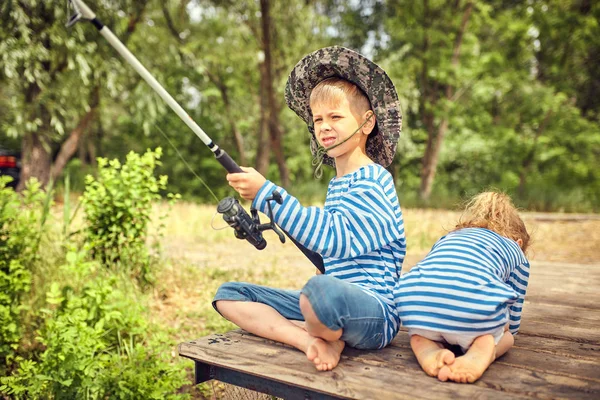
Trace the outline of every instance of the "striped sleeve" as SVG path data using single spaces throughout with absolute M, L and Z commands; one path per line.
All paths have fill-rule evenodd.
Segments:
M 335 208 L 327 209 L 315 207 L 303 207 L 296 198 L 268 180 L 259 191 L 253 202 L 253 207 L 262 212 L 267 213 L 267 199 L 275 189 L 281 194 L 283 201 L 281 205 L 273 201 L 270 202 L 273 209 L 273 218 L 279 226 L 305 247 L 326 257 L 341 259 L 354 258 L 374 251 L 399 238 L 399 231 L 395 225 L 396 217 L 393 206 L 387 198 L 383 187 L 375 179 L 363 179 L 355 184 L 351 189 L 340 198 L 340 203 Z
M 518 297 L 517 301 L 510 306 L 509 311 L 509 332 L 514 335 L 517 334 L 520 326 L 522 309 L 524 304 L 524 300 L 528 283 L 530 271 L 530 263 L 526 260 L 515 268 L 510 275 L 508 283 L 517 293 Z

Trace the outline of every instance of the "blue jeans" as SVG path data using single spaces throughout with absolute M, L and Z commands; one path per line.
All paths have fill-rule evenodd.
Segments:
M 359 349 L 379 349 L 388 344 L 384 342 L 384 336 L 388 311 L 384 309 L 378 300 L 355 285 L 327 275 L 316 275 L 309 280 L 302 290 L 285 290 L 241 282 L 232 282 L 224 283 L 218 290 L 212 302 L 214 308 L 218 311 L 215 304 L 218 300 L 243 301 L 258 302 L 272 307 L 287 319 L 304 321 L 299 305 L 300 293 L 304 294 L 307 298 L 321 323 L 333 331 L 343 329 L 341 340 L 345 341 L 347 345 Z

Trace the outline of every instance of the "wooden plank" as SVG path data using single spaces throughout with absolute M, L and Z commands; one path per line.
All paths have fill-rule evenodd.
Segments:
M 496 361 L 476 384 L 510 393 L 518 393 L 528 396 L 542 398 L 564 397 L 569 398 L 597 398 L 600 394 L 600 358 L 579 359 L 561 354 L 560 352 L 550 353 L 519 347 L 519 343 L 524 337 L 517 337 L 517 345 L 503 357 Z M 396 351 L 395 360 L 390 360 L 390 364 L 398 365 L 401 359 L 413 359 L 412 368 L 419 368 L 418 363 L 410 351 L 409 338 L 407 332 L 401 331 L 388 348 Z M 504 382 L 505 377 L 513 377 L 509 380 L 520 382 L 519 384 Z M 570 348 L 569 341 L 562 341 L 562 347 Z M 405 368 L 411 368 L 411 363 L 406 363 Z
M 551 338 L 536 336 L 531 336 L 523 333 L 516 335 L 514 348 L 521 348 L 549 354 L 558 355 L 569 358 L 581 359 L 591 361 L 596 361 L 600 360 L 600 346 L 586 343 L 579 343 L 574 341 L 557 338 Z
M 272 394 L 275 387 L 281 392 L 290 389 L 288 397 L 298 398 L 324 395 L 343 398 L 381 399 L 426 398 L 546 398 L 600 399 L 600 289 L 600 264 L 583 265 L 534 261 L 519 334 L 513 349 L 494 363 L 479 381 L 471 385 L 440 382 L 422 372 L 411 350 L 407 333 L 401 330 L 390 346 L 382 350 L 367 352 L 349 348 L 344 350 L 339 366 L 331 372 L 318 372 L 302 353 L 287 346 L 254 336 L 240 330 L 221 335 L 214 335 L 179 345 L 180 355 L 219 367 L 211 369 L 222 371 L 222 379 L 247 387 L 252 386 Z
M 530 260 L 532 277 L 535 274 L 559 273 L 563 276 L 571 275 L 586 276 L 588 275 L 597 276 L 600 270 L 600 263 L 582 264 L 569 263 L 559 262 Z M 560 285 L 560 282 L 556 283 Z
M 525 302 L 543 304 L 551 306 L 567 306 L 580 308 L 588 310 L 592 310 L 597 309 L 600 299 L 598 294 L 583 293 L 583 294 L 569 292 L 558 290 L 548 290 L 544 291 L 532 291 L 527 293 Z
M 600 333 L 597 328 L 575 327 L 566 326 L 550 322 L 538 320 L 529 321 L 524 319 L 524 322 L 520 330 L 520 334 L 558 339 L 567 339 L 579 343 L 585 343 L 595 345 L 600 345 Z
M 579 377 L 571 377 L 552 372 L 523 369 L 520 367 L 507 364 L 500 358 L 497 362 L 493 363 L 481 379 L 475 383 L 490 388 L 496 388 L 504 392 L 511 393 L 517 393 L 535 398 L 548 399 L 596 399 L 600 398 L 600 384 L 599 382 Z M 558 364 L 555 368 L 561 368 Z
M 550 289 L 568 291 L 575 293 L 587 293 L 596 294 L 599 292 L 596 289 L 600 283 L 600 271 L 595 272 L 587 275 L 554 272 L 552 271 L 548 272 L 544 271 L 543 274 L 532 272 L 529 284 L 528 290 L 545 290 Z
M 311 388 L 316 391 L 343 398 L 376 399 L 431 398 L 431 393 L 444 397 L 479 397 L 505 399 L 505 394 L 492 389 L 470 385 L 452 385 L 443 383 L 425 375 L 418 366 L 412 365 L 409 369 L 388 363 L 382 364 L 377 358 L 381 352 L 362 352 L 348 348 L 348 354 L 344 353 L 340 365 L 332 371 L 318 373 L 302 352 L 237 330 L 220 336 L 214 335 L 191 342 L 180 344 L 179 351 L 180 355 L 248 374 L 268 378 L 272 380 L 301 388 Z
M 561 305 L 542 303 L 531 303 L 527 299 L 524 307 L 520 331 L 520 334 L 551 338 L 561 338 L 571 340 L 577 343 L 586 343 L 600 345 L 600 309 L 596 308 L 591 308 L 574 307 L 567 305 Z
M 551 373 L 557 375 L 570 378 L 590 380 L 600 384 L 600 363 L 598 360 L 580 359 L 569 357 L 562 355 L 515 347 L 509 351 L 506 355 L 496 361 L 497 363 L 537 372 Z M 596 389 L 600 389 L 600 385 L 596 385 Z
M 597 309 L 600 301 L 600 293 L 589 290 L 577 290 L 578 285 L 573 285 L 572 288 L 568 287 L 562 288 L 551 288 L 546 285 L 546 289 L 534 286 L 529 289 L 526 295 L 526 301 L 534 303 L 542 303 L 558 305 L 564 305 L 574 307 L 579 307 L 591 309 Z M 600 288 L 600 284 L 596 287 Z
M 509 365 L 520 368 L 528 369 L 532 371 L 545 372 L 571 377 L 580 377 L 600 383 L 600 346 L 594 348 L 591 352 L 583 348 L 577 349 L 576 343 L 566 340 L 547 339 L 543 344 L 557 346 L 560 350 L 556 350 L 551 347 L 544 348 L 537 343 L 540 339 L 519 334 L 515 340 L 515 346 L 503 357 L 497 361 Z M 397 351 L 404 353 L 404 349 L 410 350 L 410 340 L 407 332 L 401 330 L 390 346 L 402 349 Z M 578 352 L 579 356 L 576 356 L 573 352 Z
M 585 326 L 592 326 L 600 329 L 600 308 L 594 308 L 592 309 L 562 305 L 535 303 L 528 302 L 527 296 L 523 310 L 523 318 L 532 319 L 545 319 L 555 321 L 558 323 L 568 323 Z
M 600 346 L 586 343 L 580 343 L 567 339 L 532 336 L 521 333 L 516 335 L 514 348 L 520 348 L 522 349 L 555 355 L 559 355 L 564 357 L 591 361 L 600 362 Z M 406 331 L 402 329 L 390 345 L 411 350 L 410 347 L 409 337 Z
M 349 398 L 378 398 L 431 397 L 432 392 L 438 397 L 481 397 L 518 396 L 542 398 L 600 398 L 600 383 L 593 374 L 600 367 L 597 362 L 584 360 L 579 361 L 558 355 L 549 355 L 516 348 L 511 358 L 504 358 L 493 364 L 480 381 L 473 385 L 463 385 L 439 382 L 423 373 L 409 347 L 406 333 L 402 332 L 392 345 L 380 351 L 366 352 L 349 348 L 344 351 L 340 365 L 333 372 L 317 373 L 302 353 L 279 344 L 236 331 L 228 333 L 227 341 L 239 343 L 235 346 L 220 345 L 220 351 L 212 345 L 197 342 L 192 348 L 180 347 L 180 354 L 194 358 L 199 357 L 212 363 L 223 363 L 226 358 L 228 367 L 250 373 L 261 370 L 260 375 L 295 386 L 316 388 L 327 393 Z M 544 365 L 544 357 L 548 357 L 549 362 Z
M 210 366 L 213 378 L 219 381 L 242 387 L 254 391 L 263 393 L 288 400 L 335 400 L 340 398 L 321 393 L 308 389 L 300 388 L 257 376 L 250 375 L 245 373 L 225 368 Z
M 600 268 L 600 264 L 592 264 L 586 265 L 549 262 L 539 262 L 533 261 L 527 294 L 526 301 L 537 303 L 564 305 L 594 309 L 600 308 Z
M 479 381 L 470 386 L 496 390 L 508 397 L 519 396 L 542 398 L 598 398 L 600 394 L 600 382 L 594 379 L 593 374 L 600 366 L 596 363 L 589 362 L 585 367 L 578 367 L 574 361 L 567 372 L 559 372 L 540 367 L 536 368 L 523 368 L 518 362 L 524 362 L 527 366 L 527 358 L 532 354 L 515 354 L 512 360 L 518 363 L 513 364 L 501 359 L 494 363 Z M 378 352 L 359 352 L 350 348 L 346 353 L 358 352 L 357 360 L 364 364 L 373 363 L 375 356 L 381 365 L 388 365 L 395 370 L 419 370 L 420 368 L 414 356 L 407 346 L 398 347 L 391 346 Z M 421 371 L 420 385 L 430 386 L 430 394 L 436 394 L 432 397 L 440 397 L 436 391 L 438 387 L 432 383 L 440 383 L 435 379 L 427 376 Z M 533 361 L 541 365 L 543 356 L 539 356 Z M 459 392 L 458 396 L 462 398 L 470 398 L 465 393 Z M 464 385 L 449 383 L 445 385 L 464 387 Z M 582 372 L 593 378 L 577 376 Z M 556 366 L 561 369 L 562 360 L 561 358 Z

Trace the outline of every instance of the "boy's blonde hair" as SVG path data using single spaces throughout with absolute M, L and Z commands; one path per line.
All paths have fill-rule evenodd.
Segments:
M 371 110 L 371 105 L 367 97 L 361 89 L 356 85 L 345 79 L 337 77 L 331 77 L 319 82 L 313 89 L 310 95 L 309 104 L 337 104 L 344 96 L 348 101 L 351 111 L 357 116 L 362 116 L 366 111 Z
M 525 253 L 530 241 L 530 236 L 526 229 L 525 225 L 518 213 L 509 196 L 503 193 L 493 192 L 484 192 L 472 198 L 467 204 L 454 230 L 473 227 L 489 229 L 501 235 L 517 241 L 518 239 L 522 240 L 521 250 Z

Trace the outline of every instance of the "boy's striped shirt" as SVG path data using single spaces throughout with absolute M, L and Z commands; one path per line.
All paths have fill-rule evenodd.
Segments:
M 268 181 L 263 185 L 253 202 L 253 206 L 264 213 L 268 210 L 266 199 L 276 189 L 281 195 L 284 202 L 280 205 L 271 200 L 274 221 L 305 247 L 322 255 L 326 274 L 357 285 L 376 298 L 389 316 L 383 346 L 388 344 L 395 335 L 399 327 L 399 322 L 395 306 L 393 291 L 398 281 L 406 251 L 406 244 L 402 214 L 391 174 L 378 164 L 370 164 L 339 178 L 334 178 L 330 181 L 324 207 L 303 207 L 298 200 L 281 188 Z
M 475 334 L 480 335 L 492 332 L 509 322 L 509 329 L 512 334 L 516 334 L 520 326 L 521 314 L 529 276 L 529 263 L 517 243 L 490 230 L 481 228 L 465 228 L 448 234 L 439 240 L 426 257 L 401 278 L 395 294 L 402 326 L 443 332 Z

